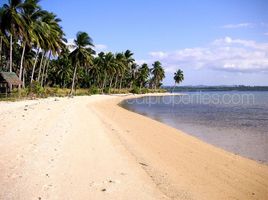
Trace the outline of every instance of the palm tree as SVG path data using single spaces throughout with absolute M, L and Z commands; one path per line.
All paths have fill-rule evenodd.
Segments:
M 103 81 L 100 81 L 100 79 L 104 77 L 101 76 L 105 74 L 104 64 L 104 60 L 105 54 L 104 52 L 100 52 L 96 58 L 94 58 L 93 63 L 93 67 L 91 72 L 94 77 L 94 74 L 97 81 L 97 84 L 99 84 L 99 87 L 103 89 L 103 87 L 105 83 L 104 82 L 104 78 Z
M 111 86 L 114 74 L 115 74 L 115 68 L 114 68 L 115 66 L 114 57 L 113 53 L 109 52 L 106 55 L 105 53 L 103 66 L 104 68 L 104 78 L 102 90 L 103 91 L 104 87 L 106 87 L 107 77 L 108 73 L 110 76 L 109 91 L 110 91 Z
M 9 0 L 9 3 L 3 5 L 2 22 L 2 31 L 7 35 L 9 35 L 10 41 L 10 47 L 9 64 L 10 72 L 12 72 L 12 68 L 13 62 L 12 55 L 13 55 L 12 51 L 14 36 L 16 40 L 17 39 L 25 34 L 25 23 L 20 13 L 25 5 L 22 0 Z
M 92 50 L 92 47 L 94 47 L 93 42 L 89 35 L 85 32 L 78 32 L 76 36 L 75 43 L 76 48 L 75 49 L 69 56 L 73 65 L 74 65 L 74 70 L 72 83 L 70 95 L 71 94 L 72 96 L 74 88 L 77 70 L 78 67 L 84 67 L 89 64 L 91 64 L 92 60 L 93 60 L 92 55 L 92 54 L 96 53 Z
M 174 80 L 175 82 L 173 90 L 173 92 L 176 86 L 176 84 L 178 84 L 184 80 L 184 75 L 182 70 L 178 69 L 176 73 L 174 73 Z
M 135 61 L 133 57 L 131 56 L 135 55 L 129 50 L 127 50 L 124 52 L 125 62 L 125 67 L 127 71 L 130 70 L 131 70 L 131 66 L 134 62 Z M 122 83 L 122 78 L 120 81 L 120 87 Z M 125 71 L 122 73 L 125 74 Z M 129 84 L 130 86 L 131 88 L 131 84 Z
M 39 55 L 40 49 L 41 51 L 41 46 L 43 46 L 45 38 L 44 34 L 46 34 L 44 27 L 42 25 L 42 19 L 47 13 L 47 11 L 42 10 L 38 4 L 40 0 L 26 0 L 25 2 L 27 6 L 23 10 L 23 16 L 27 24 L 28 33 L 27 36 L 29 40 L 28 43 L 29 46 L 35 49 L 36 52 L 33 66 L 31 76 L 30 83 L 32 83 L 34 78 L 35 69 L 38 61 Z
M 138 70 L 138 74 L 137 81 L 140 87 L 141 90 L 141 87 L 145 87 L 146 82 L 147 83 L 150 71 L 148 66 L 145 62 Z
M 24 6 L 22 9 L 22 16 L 24 23 L 24 30 L 28 30 L 23 32 L 25 33 L 21 36 L 21 43 L 23 48 L 20 65 L 19 75 L 19 79 L 22 80 L 23 64 L 25 53 L 25 49 L 27 44 L 30 48 L 32 46 L 32 42 L 34 37 L 34 32 L 30 29 L 34 26 L 31 25 L 41 16 L 40 8 L 38 5 L 38 0 L 25 0 L 24 5 Z
M 27 77 L 26 76 L 32 67 L 33 65 L 35 53 L 28 45 L 27 48 L 25 50 L 25 55 L 23 67 L 22 76 L 22 84 L 23 82 L 22 86 L 25 87 L 26 83 L 26 81 L 28 81 Z
M 138 65 L 136 63 L 132 63 L 131 65 L 130 72 L 130 88 L 132 88 L 133 84 L 134 80 L 135 82 L 136 76 Z
M 165 73 L 163 67 L 162 67 L 160 62 L 158 61 L 157 61 L 153 63 L 153 69 L 152 67 L 151 72 L 153 76 L 151 81 L 153 86 L 154 86 L 155 89 L 160 86 L 161 82 L 165 77 Z
M 71 63 L 69 57 L 68 59 L 69 54 L 69 50 L 66 48 L 67 49 L 63 49 L 63 50 L 58 58 L 55 62 L 55 72 L 57 77 L 59 77 L 61 87 L 66 87 L 66 85 L 71 79 L 71 74 L 72 72 L 71 67 Z
M 59 22 L 61 21 L 55 14 L 50 12 L 46 12 L 42 17 L 42 21 L 45 33 L 44 37 L 45 41 L 43 41 L 44 55 L 48 52 L 48 56 L 49 57 L 45 58 L 42 72 L 41 81 L 41 85 L 42 87 L 44 82 L 45 76 L 45 72 L 48 67 L 50 60 L 51 55 L 55 55 L 59 54 L 61 49 L 65 46 L 63 38 L 64 34 L 61 27 L 60 28 Z M 40 67 L 41 69 L 42 67 L 42 61 Z
M 6 40 L 6 38 L 3 32 L 3 27 L 2 29 L 3 25 L 3 18 L 2 20 L 3 16 L 4 10 L 3 8 L 0 8 L 0 67 L 2 64 L 2 54 L 3 44 L 4 42 L 7 43 Z
M 124 64 L 125 58 L 123 53 L 116 53 L 115 56 L 116 73 L 115 88 L 117 88 L 118 79 L 119 77 L 123 78 L 124 73 L 125 69 L 125 65 Z M 121 90 L 121 81 L 119 87 Z

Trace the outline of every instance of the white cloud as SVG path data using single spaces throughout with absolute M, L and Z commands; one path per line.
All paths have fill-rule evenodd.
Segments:
M 242 72 L 268 72 L 268 43 L 258 43 L 252 40 L 233 39 L 230 37 L 225 37 L 214 41 L 210 44 L 205 47 L 188 48 L 170 52 L 164 52 L 158 51 L 149 53 L 150 57 L 148 61 L 150 63 L 155 60 L 161 61 L 166 68 L 167 71 L 173 71 L 179 67 L 188 68 L 186 67 L 197 69 L 207 68 L 215 70 L 233 71 Z
M 150 52 L 149 54 L 154 57 L 165 58 L 167 55 L 167 53 L 160 51 L 156 52 Z
M 70 38 L 69 40 L 68 38 L 66 45 L 69 49 L 71 51 L 73 51 L 74 50 L 76 46 L 74 40 L 74 38 Z M 97 53 L 101 51 L 105 51 L 108 47 L 106 45 L 102 44 L 98 44 L 94 45 L 94 48 L 93 48 Z
M 71 39 L 67 39 L 66 47 L 67 46 L 69 50 L 70 51 L 72 52 L 73 51 L 75 47 L 74 38 L 69 38 Z
M 108 47 L 106 45 L 102 44 L 96 44 L 94 48 L 94 50 L 98 52 L 106 50 Z
M 213 44 L 218 45 L 226 46 L 235 45 L 240 45 L 245 47 L 249 47 L 254 49 L 267 50 L 268 46 L 268 43 L 256 43 L 255 41 L 251 40 L 231 39 L 233 38 L 227 37 L 226 37 L 222 39 L 218 39 L 213 42 Z
M 241 23 L 237 24 L 227 24 L 220 27 L 226 29 L 243 28 L 250 28 L 254 27 L 254 24 L 252 23 Z

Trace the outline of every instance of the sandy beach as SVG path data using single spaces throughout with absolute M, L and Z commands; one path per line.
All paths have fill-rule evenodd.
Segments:
M 23 199 L 51 200 L 74 199 L 145 199 L 196 199 L 200 200 L 231 199 L 257 199 L 264 200 L 268 198 L 268 166 L 225 151 L 201 141 L 176 129 L 146 117 L 121 108 L 118 104 L 126 98 L 138 97 L 137 95 L 123 96 L 94 95 L 81 97 L 67 98 L 53 98 L 15 102 L 0 102 L 0 200 Z

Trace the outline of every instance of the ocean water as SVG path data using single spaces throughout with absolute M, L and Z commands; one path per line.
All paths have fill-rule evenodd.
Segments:
M 228 92 L 193 92 L 185 93 L 180 96 L 144 97 L 136 99 L 127 100 L 122 103 L 122 106 L 127 109 L 147 116 L 176 128 L 196 137 L 206 142 L 226 150 L 260 162 L 268 163 L 268 92 L 248 92 L 230 91 Z

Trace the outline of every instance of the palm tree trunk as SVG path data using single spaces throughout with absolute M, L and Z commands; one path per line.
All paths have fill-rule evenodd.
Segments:
M 48 58 L 45 58 L 44 61 L 42 72 L 41 78 L 41 82 L 40 83 L 43 88 L 43 82 L 46 68 L 48 60 Z
M 98 73 L 97 75 L 97 81 L 96 79 L 97 83 L 96 81 L 96 86 L 99 85 L 100 87 L 100 78 Z
M 45 75 L 44 82 L 44 86 L 46 83 L 46 79 L 47 81 L 49 67 L 50 61 L 50 60 L 49 58 L 47 65 Z
M 19 80 L 22 80 L 23 70 L 23 63 L 25 52 L 26 44 L 25 43 L 21 44 L 23 45 L 23 49 L 21 59 L 20 65 L 19 76 Z
M 110 94 L 112 84 L 113 76 L 112 76 L 110 80 L 109 87 L 109 92 Z
M 122 82 L 123 76 L 121 76 L 120 79 L 119 90 L 121 90 L 122 86 Z
M 1 60 L 2 61 L 1 57 L 2 59 L 2 46 L 3 40 L 3 36 L 1 36 L 0 39 L 0 65 L 2 64 Z
M 114 87 L 117 88 L 118 77 L 118 73 L 116 76 L 115 84 Z
M 39 54 L 40 48 L 38 48 L 37 54 L 35 58 L 35 60 L 32 71 L 30 83 L 32 84 L 34 76 L 35 69 L 37 62 Z
M 10 61 L 9 59 L 10 64 L 9 62 L 10 68 L 10 72 L 12 72 L 12 62 L 13 64 L 12 55 L 12 45 L 13 47 L 12 40 L 12 34 L 10 34 Z
M 50 51 L 48 59 L 47 59 L 45 64 L 44 67 L 42 78 L 41 85 L 42 87 L 44 85 L 47 75 L 48 68 L 50 60 L 51 55 L 51 51 Z
M 125 69 L 123 67 L 123 72 L 122 72 L 120 80 L 120 84 L 119 88 L 121 91 L 122 85 L 123 77 L 125 73 Z
M 41 74 L 43 59 L 45 54 L 45 50 L 42 54 L 42 57 L 40 62 L 38 76 L 37 80 L 39 83 Z
M 72 85 L 70 95 L 74 94 L 73 93 L 74 87 L 75 85 L 76 73 L 78 65 L 76 63 L 74 72 L 73 76 Z
M 105 75 L 102 87 L 102 94 L 104 89 L 104 88 L 106 85 L 106 81 L 107 73 L 105 71 Z
M 25 76 L 26 72 L 24 71 L 26 71 L 24 67 L 23 69 L 22 76 L 23 81 L 22 79 L 22 87 L 25 88 Z

